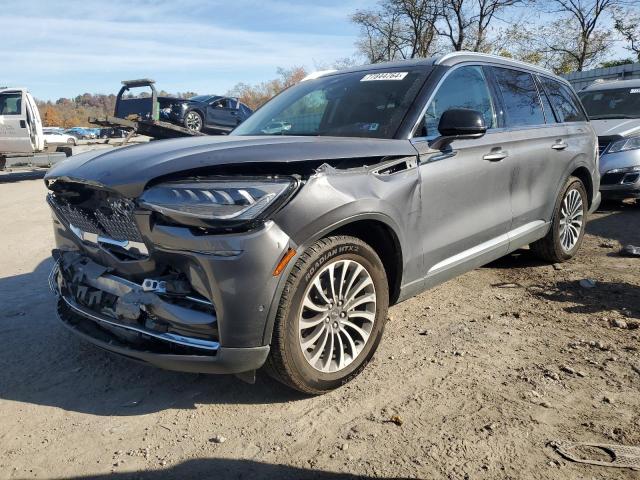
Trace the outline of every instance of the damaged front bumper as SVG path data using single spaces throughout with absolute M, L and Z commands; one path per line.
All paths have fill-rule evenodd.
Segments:
M 48 200 L 52 210 L 56 249 L 53 253 L 56 263 L 50 278 L 50 285 L 59 298 L 57 311 L 61 321 L 77 334 L 104 349 L 166 369 L 192 372 L 241 374 L 254 371 L 262 366 L 269 353 L 270 329 L 277 307 L 282 277 L 273 273 L 281 258 L 293 245 L 289 237 L 272 220 L 253 230 L 219 233 L 209 233 L 155 221 L 151 213 L 114 194 L 85 185 L 65 185 L 65 191 L 77 192 L 80 199 L 49 194 Z
M 269 351 L 269 346 L 235 348 L 221 347 L 218 337 L 217 321 L 210 302 L 196 297 L 180 296 L 179 301 L 184 304 L 192 303 L 191 308 L 179 305 L 162 297 L 168 295 L 162 282 L 145 281 L 141 285 L 108 273 L 108 269 L 75 252 L 53 251 L 56 262 L 49 278 L 50 289 L 58 296 L 57 314 L 62 323 L 76 334 L 99 347 L 132 359 L 166 369 L 189 372 L 238 374 L 258 369 L 265 361 Z M 201 307 L 194 310 L 193 305 Z

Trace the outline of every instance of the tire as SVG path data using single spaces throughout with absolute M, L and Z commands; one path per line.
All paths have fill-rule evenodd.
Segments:
M 66 143 L 70 145 L 76 146 L 74 145 L 76 145 L 76 141 L 73 139 L 68 139 Z
M 192 131 L 196 131 L 198 132 L 202 131 L 203 125 L 203 119 L 201 115 L 197 112 L 192 110 L 187 113 L 184 118 L 184 126 L 188 129 Z
M 554 263 L 564 262 L 574 257 L 581 245 L 584 235 L 586 225 L 588 209 L 588 199 L 584 185 L 581 180 L 575 177 L 569 177 L 555 204 L 551 228 L 545 237 L 535 242 L 530 246 L 533 253 L 541 259 Z M 569 220 L 570 227 L 563 226 Z
M 270 352 L 266 365 L 267 372 L 277 380 L 294 389 L 307 394 L 320 394 L 333 390 L 348 382 L 359 374 L 374 355 L 383 333 L 388 307 L 389 297 L 386 273 L 379 257 L 369 245 L 357 238 L 348 236 L 333 236 L 318 241 L 303 253 L 294 266 L 286 282 L 276 316 Z M 331 308 L 328 301 L 334 300 L 333 308 L 326 312 L 319 312 L 316 308 Z M 333 272 L 335 295 L 330 290 L 331 272 Z M 305 300 L 310 300 L 314 302 L 314 309 L 310 309 Z M 310 326 L 300 325 L 303 318 Z M 324 300 L 317 286 L 323 290 Z

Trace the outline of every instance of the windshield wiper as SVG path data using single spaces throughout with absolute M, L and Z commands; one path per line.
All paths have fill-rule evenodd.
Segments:
M 635 119 L 640 118 L 640 117 L 631 115 L 621 114 L 606 114 L 602 115 L 597 115 L 589 116 L 590 121 L 591 120 L 604 119 Z

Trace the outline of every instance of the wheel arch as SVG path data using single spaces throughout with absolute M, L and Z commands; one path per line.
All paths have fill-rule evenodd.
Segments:
M 404 270 L 404 259 L 401 241 L 392 220 L 381 214 L 370 213 L 354 216 L 328 226 L 298 245 L 297 253 L 281 274 L 281 279 L 272 302 L 263 335 L 263 346 L 271 343 L 275 320 L 286 280 L 302 252 L 318 240 L 335 235 L 348 235 L 358 238 L 371 246 L 378 255 L 385 269 L 389 290 L 389 306 L 394 305 L 399 298 Z
M 591 207 L 593 200 L 594 196 L 593 185 L 593 180 L 591 174 L 587 168 L 583 166 L 579 166 L 572 171 L 569 175 L 577 178 L 581 180 L 584 185 L 587 195 L 589 209 Z

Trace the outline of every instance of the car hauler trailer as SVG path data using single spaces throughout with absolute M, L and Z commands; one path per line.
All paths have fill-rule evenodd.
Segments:
M 119 127 L 129 130 L 129 136 L 125 142 L 135 133 L 144 135 L 158 139 L 162 139 L 206 135 L 205 133 L 194 131 L 181 126 L 160 120 L 160 110 L 163 97 L 158 97 L 154 79 L 138 79 L 134 80 L 122 81 L 122 86 L 117 95 L 114 115 L 97 118 L 93 117 L 89 118 L 90 123 L 106 127 Z M 132 88 L 142 88 L 147 86 L 152 93 L 148 96 L 130 98 L 127 94 Z

